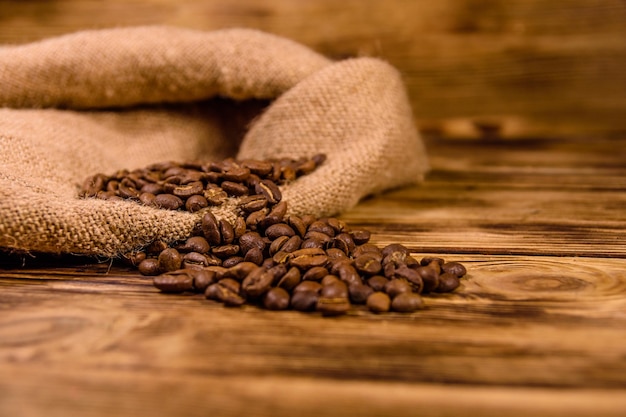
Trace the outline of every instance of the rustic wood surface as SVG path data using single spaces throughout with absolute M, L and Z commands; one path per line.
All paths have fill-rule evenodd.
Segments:
M 626 140 L 541 140 L 531 141 L 457 140 L 427 139 L 433 170 L 422 185 L 393 191 L 366 200 L 342 217 L 352 225 L 371 228 L 375 243 L 401 242 L 418 256 L 435 253 L 464 263 L 469 271 L 461 287 L 451 294 L 427 297 L 427 309 L 413 314 L 373 314 L 359 310 L 345 317 L 331 318 L 296 312 L 270 312 L 251 307 L 229 309 L 198 296 L 161 295 L 147 279 L 122 266 L 80 258 L 2 256 L 0 271 L 0 416 L 218 415 L 231 416 L 407 415 L 440 416 L 623 416 L 626 406 Z
M 236 26 L 260 29 L 293 39 L 331 57 L 376 56 L 389 61 L 401 71 L 406 81 L 415 113 L 424 129 L 440 131 L 451 136 L 478 136 L 477 126 L 497 126 L 500 135 L 510 137 L 596 136 L 626 133 L 626 3 L 622 0 L 421 0 L 322 0 L 310 1 L 288 0 L 132 0 L 83 1 L 69 0 L 0 0 L 0 44 L 19 44 L 75 31 L 119 26 L 163 24 L 205 30 L 212 30 Z

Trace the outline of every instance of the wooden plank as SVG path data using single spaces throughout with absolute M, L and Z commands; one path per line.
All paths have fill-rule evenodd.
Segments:
M 398 68 L 405 78 L 415 112 L 422 127 L 450 136 L 478 136 L 480 132 L 475 123 L 485 121 L 497 127 L 500 135 L 508 137 L 539 136 L 608 135 L 626 131 L 626 122 L 623 115 L 626 104 L 626 24 L 626 5 L 619 0 L 583 1 L 565 1 L 527 0 L 503 1 L 449 0 L 435 3 L 398 0 L 388 2 L 349 0 L 338 3 L 331 0 L 308 2 L 273 0 L 260 4 L 255 0 L 247 0 L 228 4 L 218 1 L 111 0 L 107 2 L 39 1 L 24 2 L 0 1 L 0 43 L 21 43 L 83 29 L 146 24 L 166 24 L 205 30 L 236 26 L 256 28 L 293 39 L 332 57 L 369 55 L 386 59 Z

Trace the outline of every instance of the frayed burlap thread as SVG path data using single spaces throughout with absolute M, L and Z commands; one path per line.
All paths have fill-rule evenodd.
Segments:
M 189 236 L 199 220 L 199 214 L 154 209 L 132 202 L 116 202 L 77 198 L 78 184 L 89 175 L 142 167 L 158 161 L 199 159 L 300 157 L 325 152 L 329 158 L 317 171 L 282 188 L 292 214 L 335 215 L 350 208 L 367 195 L 419 181 L 428 168 L 424 146 L 416 130 L 404 86 L 396 69 L 376 58 L 358 58 L 334 62 L 293 41 L 254 30 L 238 29 L 204 32 L 165 27 L 137 27 L 79 32 L 30 44 L 0 47 L 0 206 L 0 247 L 6 250 L 82 254 L 112 257 L 140 248 L 156 239 L 175 241 Z M 235 199 L 213 210 L 218 218 L 233 219 L 236 213 Z

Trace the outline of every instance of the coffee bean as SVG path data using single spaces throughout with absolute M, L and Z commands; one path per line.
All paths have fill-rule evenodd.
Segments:
M 386 285 L 389 281 L 386 277 L 378 275 L 372 277 L 367 280 L 367 284 L 375 291 L 384 291 L 384 289 Z
M 367 299 L 374 291 L 370 286 L 363 284 L 357 283 L 349 286 L 349 290 L 350 300 L 355 304 L 365 304 Z
M 204 236 L 210 245 L 219 245 L 221 242 L 221 235 L 220 231 L 219 224 L 215 216 L 210 212 L 206 212 L 203 216 L 201 222 L 201 226 Z
M 308 232 L 317 232 L 322 233 L 330 237 L 334 237 L 335 235 L 335 230 L 330 226 L 326 223 L 320 220 L 317 220 L 310 224 L 308 228 L 307 229 Z
M 155 276 L 153 279 L 154 286 L 163 292 L 170 293 L 179 293 L 194 290 L 193 279 L 186 269 L 169 272 Z
M 156 206 L 156 197 L 154 194 L 146 192 L 142 192 L 139 196 L 139 201 L 143 204 L 147 206 L 153 207 Z
M 222 239 L 222 243 L 226 244 L 230 244 L 233 242 L 234 238 L 234 231 L 233 227 L 228 221 L 224 220 L 221 220 L 217 223 L 219 223 L 220 233 Z
M 263 298 L 263 306 L 269 310 L 284 310 L 288 308 L 290 303 L 290 296 L 288 292 L 283 288 L 279 287 L 274 287 L 267 292 Z
M 258 250 L 263 251 L 265 247 L 265 243 L 259 233 L 254 231 L 250 231 L 243 234 L 239 239 L 239 244 L 242 252 L 245 256 L 250 249 L 255 248 L 260 249 Z
M 288 253 L 293 252 L 297 250 L 301 247 L 302 241 L 302 240 L 298 235 L 294 235 L 294 236 L 289 237 L 287 241 L 282 245 L 281 250 Z
M 425 266 L 420 266 L 413 270 L 417 271 L 423 283 L 422 293 L 428 293 L 435 290 L 439 284 L 439 266 L 436 262 L 432 262 Z
M 209 261 L 206 255 L 198 252 L 189 252 L 182 256 L 182 265 L 186 268 L 203 268 L 209 265 Z
M 300 217 L 296 216 L 290 216 L 287 220 L 287 222 L 292 228 L 300 237 L 304 237 L 306 233 L 306 226 L 305 224 Z
M 425 266 L 426 266 L 434 262 L 439 264 L 441 266 L 445 263 L 444 259 L 437 257 L 425 257 L 420 260 L 420 265 Z
M 219 206 L 223 204 L 227 201 L 228 197 L 227 193 L 223 190 L 218 187 L 216 188 L 208 188 L 204 190 L 203 195 L 207 202 L 211 206 Z
M 185 205 L 186 210 L 192 213 L 198 212 L 204 208 L 208 207 L 208 202 L 204 196 L 200 195 L 192 195 L 186 200 Z
M 406 292 L 400 294 L 393 298 L 391 305 L 391 309 L 398 312 L 408 313 L 416 311 L 423 308 L 424 306 L 423 300 L 421 296 L 414 293 Z
M 328 258 L 325 254 L 321 255 L 305 255 L 295 256 L 295 252 L 291 252 L 292 257 L 289 261 L 289 265 L 297 267 L 303 270 L 307 270 L 314 267 L 319 267 L 324 266 L 328 263 Z
M 371 234 L 369 231 L 365 230 L 355 230 L 351 232 L 351 235 L 356 245 L 362 245 L 366 243 L 370 240 Z
M 315 307 L 316 311 L 321 312 L 325 316 L 336 316 L 345 314 L 349 311 L 350 307 L 350 300 L 346 297 L 339 297 L 335 298 L 320 296 L 317 300 L 316 306 Z
M 243 290 L 249 297 L 258 297 L 262 295 L 270 289 L 275 278 L 273 273 L 262 267 L 258 267 L 245 277 L 242 283 Z
M 268 205 L 268 199 L 261 195 L 252 195 L 250 196 L 241 198 L 239 204 L 239 208 L 241 208 L 244 212 L 249 213 L 255 212 L 264 208 Z
M 224 259 L 233 256 L 237 255 L 240 251 L 239 245 L 231 244 L 227 244 L 223 245 L 217 246 L 212 247 L 211 252 L 212 253 L 219 258 Z
M 223 261 L 222 266 L 229 268 L 238 264 L 245 261 L 245 258 L 241 256 L 232 256 L 227 258 Z
M 444 273 L 449 273 L 454 275 L 459 278 L 463 277 L 467 272 L 465 267 L 461 264 L 457 262 L 448 262 L 442 264 L 441 268 Z
M 204 237 L 200 236 L 194 236 L 187 239 L 182 245 L 179 245 L 175 248 L 181 252 L 197 252 L 203 254 L 209 252 L 210 246 L 208 242 Z
M 274 204 L 278 203 L 282 199 L 282 195 L 277 185 L 273 181 L 267 180 L 261 180 L 255 187 L 256 194 L 262 195 L 266 198 L 269 203 Z
M 183 206 L 183 201 L 178 197 L 172 194 L 159 194 L 154 198 L 153 203 L 156 207 L 164 209 L 172 210 L 176 210 Z
M 382 313 L 390 311 L 391 302 L 390 297 L 386 294 L 382 292 L 374 292 L 366 299 L 366 304 L 369 310 L 375 313 Z
M 137 252 L 133 252 L 129 253 L 123 255 L 122 258 L 127 264 L 137 267 L 142 261 L 146 259 L 147 255 L 145 252 L 141 251 Z
M 180 269 L 182 264 L 183 258 L 177 250 L 173 248 L 167 248 L 161 252 L 158 256 L 158 266 L 160 271 L 168 272 Z
M 248 250 L 245 254 L 244 259 L 244 261 L 253 263 L 257 265 L 261 265 L 264 260 L 263 251 L 257 247 L 252 247 L 252 248 Z
M 383 248 L 381 252 L 384 258 L 394 252 L 398 252 L 404 255 L 409 255 L 409 250 L 404 246 L 400 244 L 390 244 Z
M 205 269 L 201 269 L 199 270 L 195 270 L 190 274 L 193 278 L 193 286 L 195 291 L 204 293 L 209 285 L 213 284 L 217 282 L 216 273 L 212 271 Z
M 384 288 L 384 292 L 389 295 L 392 299 L 400 294 L 408 292 L 413 292 L 412 286 L 404 279 L 393 279 L 386 283 Z
M 140 262 L 138 266 L 138 271 L 143 275 L 148 276 L 152 276 L 157 275 L 161 272 L 159 268 L 158 260 L 154 258 L 147 258 Z
M 315 310 L 319 296 L 317 293 L 310 291 L 297 291 L 292 294 L 290 302 L 291 307 L 295 310 L 300 311 L 311 311 Z
M 381 263 L 376 259 L 375 255 L 364 254 L 354 259 L 354 265 L 358 272 L 365 275 L 371 276 L 376 275 L 381 273 L 382 267 Z
M 259 268 L 255 263 L 243 261 L 229 268 L 225 275 L 226 276 L 236 279 L 238 281 L 242 281 L 250 274 Z
M 203 195 L 204 187 L 201 181 L 195 181 L 184 185 L 180 185 L 174 188 L 172 193 L 176 196 L 183 198 L 187 198 L 194 195 Z
M 327 280 L 326 283 L 322 283 L 322 288 L 320 293 L 321 297 L 332 298 L 349 298 L 348 286 L 342 281 L 335 277 L 335 280 Z M 328 277 L 333 277 L 332 275 L 328 275 Z
M 310 268 L 302 275 L 302 279 L 304 280 L 317 281 L 321 281 L 325 276 L 329 275 L 329 273 L 328 269 L 322 266 L 317 266 Z
M 275 239 L 282 236 L 286 236 L 290 237 L 295 235 L 295 231 L 288 225 L 284 223 L 278 223 L 280 224 L 275 224 L 269 227 L 265 231 L 265 235 L 270 239 Z
M 435 291 L 440 293 L 447 292 L 451 292 L 455 290 L 460 284 L 459 278 L 455 275 L 449 272 L 445 272 L 439 276 L 439 282 L 437 287 Z
M 249 194 L 249 190 L 247 186 L 243 184 L 230 181 L 222 181 L 221 186 L 222 190 L 231 196 L 246 196 Z
M 276 285 L 279 287 L 283 288 L 288 291 L 290 291 L 296 287 L 301 281 L 301 273 L 299 269 L 295 267 L 292 267 L 284 274 Z

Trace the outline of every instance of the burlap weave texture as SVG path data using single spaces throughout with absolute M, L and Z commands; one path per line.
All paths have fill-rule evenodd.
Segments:
M 319 170 L 284 187 L 283 194 L 294 214 L 333 215 L 353 207 L 363 196 L 419 181 L 428 167 L 423 144 L 415 128 L 403 81 L 395 68 L 376 58 L 357 58 L 334 62 L 293 41 L 259 31 L 238 29 L 205 32 L 165 27 L 135 27 L 80 32 L 24 45 L 0 47 L 0 247 L 9 250 L 113 256 L 136 249 L 158 238 L 173 241 L 187 237 L 199 219 L 198 214 L 160 210 L 129 202 L 113 202 L 78 198 L 77 186 L 86 176 L 100 172 L 110 174 L 121 168 L 134 169 L 165 160 L 180 161 L 194 159 L 301 157 L 323 152 L 329 157 Z M 234 203 L 214 210 L 218 217 L 232 219 L 235 213 Z

